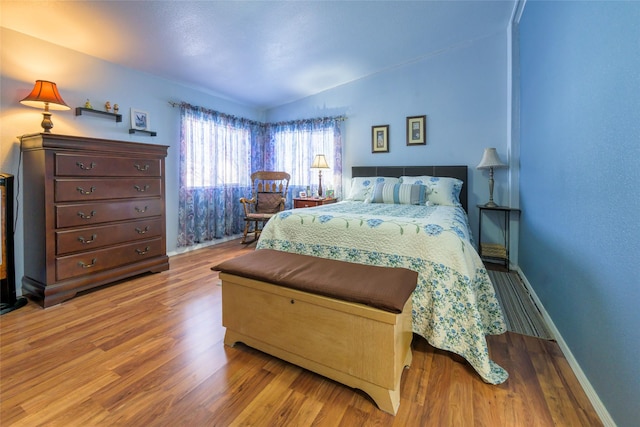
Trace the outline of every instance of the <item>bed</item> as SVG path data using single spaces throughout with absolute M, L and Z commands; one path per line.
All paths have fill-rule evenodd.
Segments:
M 418 272 L 418 284 L 412 295 L 412 331 L 423 337 L 435 347 L 458 354 L 467 360 L 486 383 L 501 384 L 509 377 L 505 370 L 490 359 L 485 335 L 505 333 L 506 326 L 492 283 L 475 248 L 467 217 L 467 166 L 418 166 L 414 167 L 353 167 L 350 187 L 344 201 L 310 208 L 286 210 L 277 214 L 264 227 L 256 249 L 270 249 L 370 265 L 407 268 Z

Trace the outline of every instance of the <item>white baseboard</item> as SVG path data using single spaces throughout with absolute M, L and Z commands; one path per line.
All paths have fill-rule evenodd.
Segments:
M 219 239 L 214 240 L 187 247 L 180 247 L 173 251 L 166 253 L 169 257 L 181 254 L 186 253 L 199 249 L 207 247 L 226 242 L 232 240 L 238 239 L 242 237 L 242 233 L 238 235 L 230 236 Z
M 542 314 L 543 318 L 556 340 L 560 348 L 590 401 L 605 427 L 617 427 L 611 416 L 602 402 L 578 363 L 567 344 L 564 340 L 535 292 L 520 268 L 516 266 L 516 270 L 522 279 L 528 292 Z

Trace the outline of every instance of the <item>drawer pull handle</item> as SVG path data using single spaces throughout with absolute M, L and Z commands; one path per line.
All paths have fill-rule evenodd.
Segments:
M 139 171 L 147 171 L 149 168 L 150 167 L 149 164 L 143 165 L 145 166 L 140 166 L 139 164 L 135 164 L 135 168 Z
M 136 253 L 140 255 L 144 255 L 148 253 L 150 251 L 150 247 L 148 246 L 146 246 L 144 250 L 136 249 L 135 248 Z
M 96 240 L 97 236 L 96 234 L 93 234 L 89 240 L 86 240 L 84 237 L 80 236 L 78 237 L 78 241 L 79 241 L 83 244 L 88 244 L 92 243 Z
M 85 166 L 82 162 L 76 162 L 76 164 L 80 169 L 85 170 L 90 170 L 94 168 L 97 164 L 93 162 L 90 163 L 89 166 Z
M 88 191 L 83 189 L 82 187 L 77 187 L 77 191 L 81 194 L 83 195 L 87 195 L 93 193 L 96 189 L 97 188 L 93 186 L 92 185 Z
M 149 230 L 149 226 L 147 226 L 143 229 L 138 228 L 140 227 L 136 227 L 135 230 L 138 234 L 146 234 Z
M 139 213 L 145 213 L 147 211 L 148 207 L 149 206 L 145 206 L 144 208 L 135 207 L 135 210 Z
M 94 267 L 96 264 L 97 258 L 93 258 L 91 262 L 91 264 L 86 264 L 83 262 L 82 261 L 78 262 L 78 265 L 82 267 L 84 269 Z
M 77 215 L 83 219 L 90 219 L 96 215 L 96 211 L 92 210 L 89 215 L 86 215 L 86 214 L 82 212 L 78 212 Z
M 134 185 L 134 188 L 139 192 L 145 192 L 149 189 L 149 185 L 144 185 L 144 187 L 141 187 L 137 185 Z

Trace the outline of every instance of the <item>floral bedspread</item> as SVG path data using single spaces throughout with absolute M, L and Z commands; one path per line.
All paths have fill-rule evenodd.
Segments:
M 309 208 L 283 211 L 276 215 L 265 225 L 257 245 L 258 249 L 272 249 L 357 263 L 393 267 L 404 267 L 418 272 L 418 283 L 413 295 L 413 331 L 422 336 L 435 347 L 459 354 L 468 361 L 486 382 L 496 384 L 504 382 L 509 375 L 505 370 L 490 359 L 485 335 L 505 333 L 506 328 L 494 288 L 478 254 L 473 246 L 466 214 L 462 208 L 447 206 L 421 206 L 390 204 L 378 204 L 344 201 L 338 203 Z

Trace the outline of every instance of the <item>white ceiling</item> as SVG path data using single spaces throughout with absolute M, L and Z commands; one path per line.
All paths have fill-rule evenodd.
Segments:
M 257 108 L 268 108 L 280 105 L 386 70 L 426 58 L 476 39 L 506 31 L 515 5 L 515 0 L 428 1 L 57 1 L 1 0 L 1 26 L 117 64 L 172 80 L 200 90 Z

